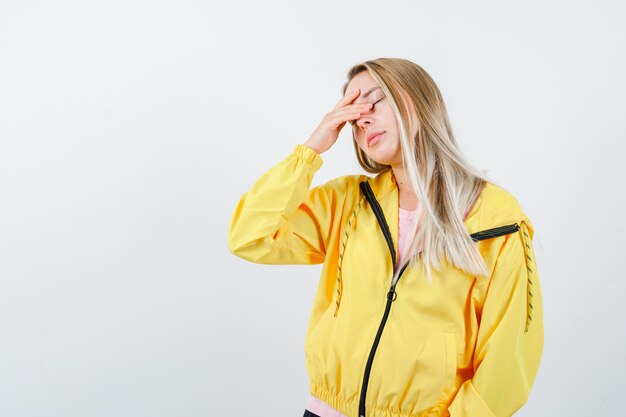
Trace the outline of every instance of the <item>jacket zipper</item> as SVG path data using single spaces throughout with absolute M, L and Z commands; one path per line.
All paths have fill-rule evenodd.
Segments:
M 395 288 L 410 261 L 407 261 L 402 268 L 396 283 L 391 286 L 386 296 L 387 300 L 385 310 L 374 341 L 369 354 L 365 369 L 360 397 L 359 408 L 359 417 L 365 417 L 365 402 L 368 383 L 374 356 L 380 340 L 385 325 L 390 312 L 392 302 L 397 298 L 397 294 Z M 374 212 L 381 227 L 390 251 L 394 274 L 396 270 L 396 255 L 388 225 L 385 219 L 383 212 L 370 187 L 369 182 L 364 181 L 359 184 L 363 192 Z
M 365 404 L 366 396 L 370 373 L 376 351 L 391 309 L 392 302 L 398 297 L 395 288 L 410 261 L 407 261 L 402 267 L 398 279 L 390 288 L 386 295 L 387 301 L 384 313 L 380 323 L 372 346 L 369 354 L 364 373 L 359 405 L 359 417 L 366 417 Z M 360 187 L 373 210 L 376 217 L 380 225 L 390 251 L 394 274 L 396 271 L 396 255 L 388 225 L 384 216 L 382 209 L 377 201 L 368 181 L 364 181 L 360 183 Z M 476 241 L 499 236 L 517 231 L 521 227 L 516 223 L 510 225 L 502 226 L 473 233 L 470 235 L 474 241 Z
M 499 236 L 515 232 L 519 230 L 520 226 L 516 223 L 513 224 L 502 226 L 473 233 L 470 235 L 474 241 L 484 240 L 485 239 Z

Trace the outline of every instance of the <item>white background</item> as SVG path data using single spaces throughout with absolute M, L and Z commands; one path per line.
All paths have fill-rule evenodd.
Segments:
M 303 343 L 321 266 L 269 266 L 249 263 L 229 253 L 226 230 L 237 200 L 260 175 L 303 143 L 340 97 L 347 70 L 358 62 L 384 56 L 411 59 L 429 72 L 442 91 L 459 145 L 470 161 L 515 194 L 535 226 L 534 244 L 544 296 L 545 346 L 542 363 L 529 400 L 518 416 L 555 416 L 624 415 L 625 336 L 625 129 L 624 5 L 617 1 L 438 2 L 364 1 L 255 1 L 223 3 L 193 1 L 1 1 L 0 11 L 0 413 L 2 417 L 51 416 L 302 416 L 308 389 Z M 360 173 L 347 128 L 343 130 L 335 147 L 323 154 L 323 164 L 312 185 L 340 175 Z

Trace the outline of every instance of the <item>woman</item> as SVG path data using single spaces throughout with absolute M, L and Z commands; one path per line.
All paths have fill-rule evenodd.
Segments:
M 513 196 L 470 165 L 458 150 L 439 88 L 421 67 L 405 59 L 379 58 L 352 67 L 341 99 L 304 144 L 297 144 L 290 155 L 262 175 L 240 199 L 230 221 L 228 241 L 232 253 L 249 261 L 264 264 L 324 264 L 313 306 L 305 343 L 306 362 L 310 380 L 310 395 L 304 416 L 416 417 L 431 416 L 473 417 L 510 416 L 526 402 L 540 363 L 543 346 L 542 298 L 532 246 L 533 226 Z M 313 175 L 322 165 L 321 155 L 333 145 L 346 122 L 350 124 L 359 165 L 376 176 L 344 175 L 310 189 Z

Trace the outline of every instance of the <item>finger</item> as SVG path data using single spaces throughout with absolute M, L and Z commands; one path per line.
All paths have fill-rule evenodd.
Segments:
M 344 109 L 358 111 L 365 109 L 366 110 L 372 108 L 373 104 L 373 103 L 368 102 L 366 103 L 361 103 L 348 105 L 344 106 Z
M 330 120 L 336 120 L 339 118 L 343 118 L 347 116 L 354 115 L 358 115 L 369 112 L 369 109 L 365 106 L 356 105 L 356 106 L 345 107 L 337 110 L 330 113 Z
M 365 113 L 369 112 L 372 106 L 372 103 L 363 103 L 357 104 L 349 105 L 342 107 L 331 112 L 331 117 L 335 117 L 336 115 L 341 116 L 347 114 L 356 114 Z
M 350 103 L 356 99 L 360 93 L 360 89 L 356 89 L 350 92 L 347 92 L 345 96 L 338 102 L 334 109 L 337 109 L 344 106 L 349 103 Z
M 356 120 L 362 116 L 360 115 L 366 111 L 361 112 L 353 110 L 346 109 L 337 112 L 333 114 L 330 121 L 333 125 L 337 126 L 346 122 Z
M 371 103 L 360 103 L 358 104 L 344 105 L 333 110 L 333 112 L 339 112 L 346 111 L 354 113 L 359 112 L 366 112 L 370 110 L 373 106 L 373 104 Z

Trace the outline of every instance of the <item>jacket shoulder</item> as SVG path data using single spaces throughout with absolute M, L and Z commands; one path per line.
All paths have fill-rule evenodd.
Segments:
M 519 224 L 523 222 L 531 223 L 517 198 L 510 192 L 501 186 L 488 181 L 481 195 L 480 208 L 479 207 L 480 216 L 480 229 L 486 229 L 508 225 L 515 223 Z

